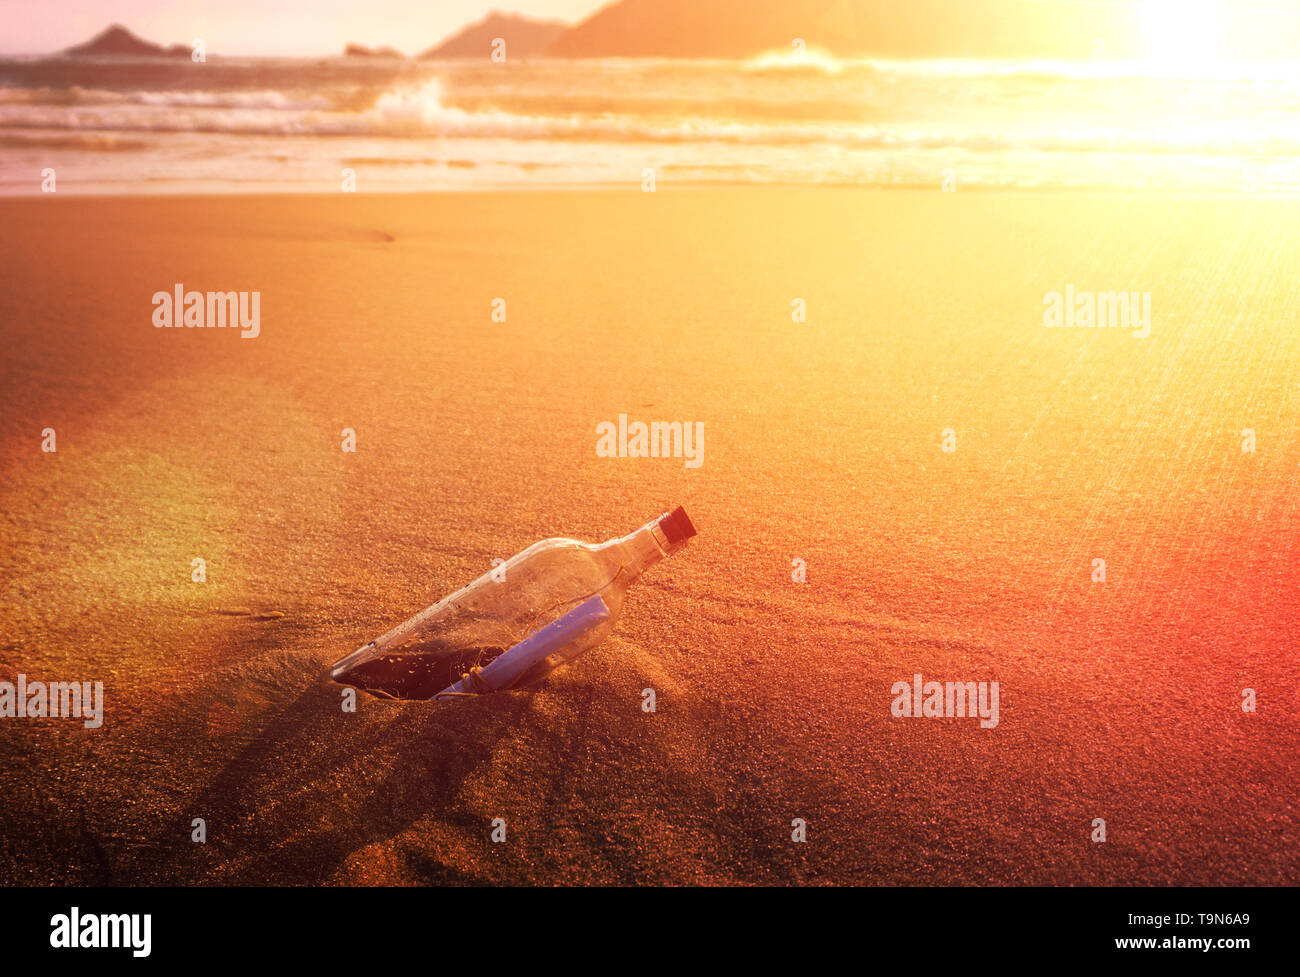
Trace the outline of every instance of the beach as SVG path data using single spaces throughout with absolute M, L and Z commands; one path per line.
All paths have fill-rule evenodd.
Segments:
M 852 189 L 673 189 L 656 191 L 4 198 L 0 283 L 0 660 L 5 678 L 104 682 L 103 726 L 67 719 L 0 719 L 0 879 L 9 884 L 819 883 L 1252 885 L 1300 882 L 1300 813 L 1297 809 L 1300 472 L 1300 202 L 1271 196 Z M 329 665 L 539 539 L 618 537 L 682 504 L 700 535 L 634 586 L 614 636 L 532 692 L 439 704 L 359 698 L 349 713 Z M 260 293 L 260 330 L 155 328 L 151 296 L 176 288 Z M 924 680 L 1000 683 L 999 721 L 893 716 L 891 687 Z M 1044 327 L 1045 295 L 1067 289 L 1150 293 L 1151 329 Z M 620 419 L 704 424 L 701 460 L 599 457 L 597 426 Z

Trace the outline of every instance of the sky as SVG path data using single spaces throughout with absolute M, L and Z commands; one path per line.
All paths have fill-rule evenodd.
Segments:
M 341 53 L 345 43 L 392 46 L 409 54 L 417 54 L 494 9 L 575 23 L 611 0 L 0 0 L 0 54 L 49 53 L 86 40 L 116 21 L 145 39 L 159 44 L 189 43 L 203 37 L 208 52 L 230 56 L 268 54 L 309 56 Z
M 49 54 L 89 39 L 115 21 L 154 43 L 191 45 L 196 38 L 203 38 L 208 54 L 229 56 L 252 55 L 313 56 L 340 54 L 349 41 L 369 46 L 391 46 L 408 54 L 419 54 L 494 9 L 575 23 L 615 0 L 0 0 L 0 54 Z M 1300 31 L 1300 0 L 1036 0 L 1043 4 L 1117 6 L 1136 2 L 1144 13 L 1148 35 L 1173 57 L 1204 59 L 1205 52 L 1222 45 L 1220 35 L 1228 23 L 1214 12 L 1246 11 L 1245 23 L 1258 35 L 1272 38 L 1288 57 L 1300 58 L 1300 45 L 1294 45 L 1294 31 Z M 835 0 L 817 0 L 818 9 Z M 1277 28 L 1285 28 L 1285 38 L 1275 35 Z

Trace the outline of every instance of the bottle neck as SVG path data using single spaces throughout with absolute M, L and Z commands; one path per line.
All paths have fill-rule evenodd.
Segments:
M 632 579 L 679 548 L 671 545 L 660 526 L 660 517 L 650 522 L 628 535 L 611 540 L 601 545 L 598 549 L 616 552 Z

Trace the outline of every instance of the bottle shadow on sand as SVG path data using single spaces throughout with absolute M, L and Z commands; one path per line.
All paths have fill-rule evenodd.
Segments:
M 333 682 L 319 628 L 306 625 L 296 634 L 279 624 L 242 635 L 229 627 L 210 630 L 193 652 L 226 663 L 209 669 L 170 668 L 119 692 L 103 728 L 82 738 L 76 750 L 44 761 L 60 772 L 59 788 L 40 809 L 50 816 L 15 825 L 13 876 L 43 883 L 159 885 L 483 882 L 505 877 L 588 878 L 593 870 L 617 882 L 657 872 L 659 835 L 698 820 L 692 812 L 715 810 L 720 787 L 690 722 L 647 733 L 639 692 L 647 683 L 672 696 L 678 686 L 648 650 L 624 640 L 574 674 L 555 676 L 536 689 L 437 702 L 384 700 Z M 525 843 L 496 850 L 487 844 L 491 819 L 500 815 L 525 821 Z M 646 790 L 658 792 L 650 807 L 667 818 L 646 824 Z M 353 694 L 357 711 L 343 711 Z
M 495 744 L 524 720 L 532 708 L 529 693 L 489 696 L 451 703 L 382 700 L 357 691 L 355 713 L 342 711 L 345 688 L 327 680 L 317 654 L 284 652 L 225 670 L 207 688 L 194 691 L 185 707 L 192 741 L 204 739 L 204 715 L 212 716 L 215 689 L 236 689 L 236 706 L 221 710 L 204 768 L 218 771 L 182 801 L 132 857 L 114 867 L 113 881 L 185 884 L 302 884 L 327 882 L 354 852 L 402 833 L 420 818 L 431 815 L 464 831 L 483 832 L 482 819 L 466 806 L 462 786 L 475 771 L 492 761 Z M 237 706 L 241 684 L 250 692 L 270 695 L 267 708 L 241 717 Z M 436 866 L 425 881 L 458 881 L 455 871 Z M 194 818 L 203 818 L 207 839 L 201 844 L 191 840 Z M 302 690 L 286 701 L 279 693 L 291 687 Z

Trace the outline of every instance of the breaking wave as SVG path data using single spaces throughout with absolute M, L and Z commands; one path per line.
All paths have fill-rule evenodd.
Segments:
M 0 129 L 129 133 L 222 133 L 231 135 L 529 140 L 617 143 L 724 144 L 779 147 L 825 145 L 856 149 L 950 149 L 979 152 L 1030 151 L 1049 153 L 1082 152 L 1300 155 L 1300 124 L 1275 125 L 1266 133 L 1227 123 L 1153 129 L 1098 125 L 1065 129 L 1054 123 L 1036 126 L 996 126 L 957 122 L 934 124 L 733 121 L 709 118 L 649 119 L 608 113 L 599 115 L 521 115 L 494 108 L 470 110 L 446 104 L 443 84 L 436 79 L 376 94 L 369 108 L 343 112 L 328 96 L 270 91 L 113 92 L 94 90 L 50 91 L 0 90 Z
M 1018 62 L 897 62 L 838 59 L 811 48 L 798 57 L 776 50 L 744 61 L 613 60 L 496 66 L 450 63 L 356 64 L 339 59 L 239 61 L 210 64 L 195 88 L 194 74 L 151 66 L 0 61 L 0 176 L 18 184 L 56 152 L 78 154 L 78 166 L 102 154 L 101 178 L 204 180 L 318 179 L 348 160 L 383 171 L 395 182 L 413 178 L 412 169 L 434 167 L 460 181 L 567 179 L 577 185 L 639 173 L 646 165 L 704 180 L 900 186 L 934 184 L 940 169 L 961 164 L 963 184 L 993 186 L 1174 185 L 1241 182 L 1243 166 L 1265 167 L 1270 186 L 1300 186 L 1300 75 L 1184 81 L 1136 76 L 1131 66 Z M 133 153 L 148 158 L 130 166 L 108 165 Z

